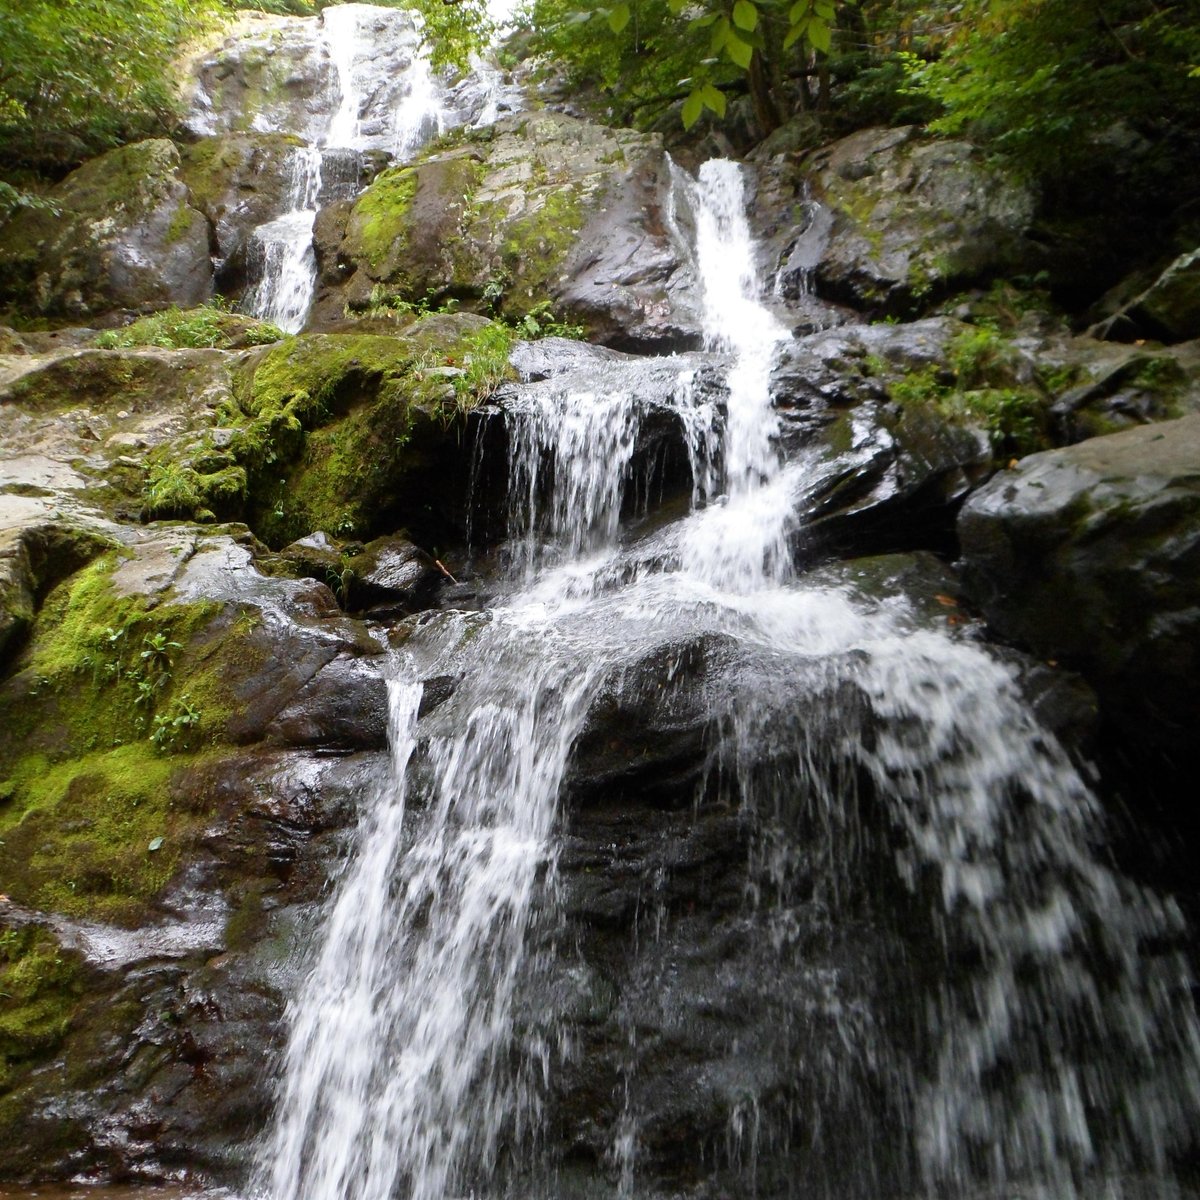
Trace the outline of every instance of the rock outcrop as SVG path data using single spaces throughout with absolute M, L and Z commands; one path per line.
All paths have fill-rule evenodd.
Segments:
M 317 321 L 337 319 L 345 306 L 367 311 L 393 304 L 433 304 L 452 299 L 518 320 L 551 309 L 560 320 L 581 322 L 596 339 L 625 348 L 656 349 L 696 342 L 698 331 L 688 299 L 690 273 L 683 246 L 670 228 L 670 168 L 658 136 L 610 130 L 559 114 L 543 112 L 507 119 L 452 144 L 434 148 L 414 164 L 386 171 L 356 200 L 323 217 L 317 229 L 317 251 L 325 293 L 318 297 Z
M 759 199 L 759 223 L 777 251 L 780 283 L 785 295 L 797 296 L 811 286 L 821 296 L 875 315 L 913 315 L 954 288 L 985 281 L 1007 270 L 1029 270 L 1039 251 L 1026 237 L 1035 213 L 1035 197 L 1029 189 L 982 160 L 977 151 L 965 142 L 922 140 L 914 128 L 861 130 L 803 159 L 799 167 L 783 165 L 767 171 L 768 185 Z M 799 226 L 781 219 L 799 200 L 806 212 Z
M 958 520 L 966 577 L 975 600 L 1000 636 L 1079 669 L 1097 690 L 1110 718 L 1134 744 L 1195 754 L 1191 734 L 1200 716 L 1200 474 L 1200 415 L 1149 425 L 1025 459 L 1012 470 L 1001 473 L 971 497 Z
M 83 165 L 52 189 L 47 198 L 57 208 L 24 211 L 0 229 L 0 297 L 31 313 L 84 319 L 118 310 L 144 310 L 172 303 L 187 307 L 209 299 L 213 284 L 208 223 L 194 205 L 180 174 L 180 152 L 167 140 L 152 140 L 116 149 Z

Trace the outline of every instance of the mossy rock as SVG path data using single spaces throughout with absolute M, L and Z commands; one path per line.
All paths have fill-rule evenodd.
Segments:
M 0 299 L 23 313 L 87 317 L 119 309 L 146 309 L 173 303 L 193 306 L 206 300 L 213 290 L 208 225 L 203 215 L 190 205 L 187 189 L 179 177 L 180 155 L 172 142 L 157 139 L 119 148 L 82 165 L 48 193 L 58 212 L 43 209 L 23 211 L 0 230 Z
M 329 325 L 347 314 L 371 316 L 391 305 L 436 305 L 452 299 L 479 312 L 495 312 L 514 322 L 548 304 L 562 320 L 578 318 L 606 340 L 636 340 L 641 324 L 671 325 L 672 301 L 665 280 L 686 270 L 666 231 L 663 210 L 669 190 L 669 168 L 659 137 L 598 127 L 560 114 L 545 112 L 500 121 L 487 137 L 455 135 L 435 145 L 415 163 L 382 173 L 338 219 L 318 222 L 317 253 L 326 290 L 317 298 L 316 323 Z
M 922 140 L 914 128 L 861 130 L 809 156 L 801 166 L 817 197 L 834 212 L 833 224 L 826 243 L 818 248 L 815 277 L 818 294 L 872 313 L 910 316 L 925 310 L 952 290 L 1011 271 L 1036 272 L 1039 249 L 1025 236 L 1035 213 L 1035 197 L 1029 187 L 982 158 L 967 142 Z M 813 255 L 805 254 L 802 267 L 789 274 L 786 264 L 781 279 L 785 291 L 800 289 Z M 791 238 L 792 248 L 800 244 L 806 230 L 798 227 Z
M 64 949 L 49 930 L 34 924 L 18 923 L 6 917 L 0 905 L 0 1092 L 6 1091 L 20 1065 L 40 1059 L 59 1046 L 66 1036 L 84 988 L 83 972 L 77 955 Z
M 420 524 L 432 510 L 454 511 L 463 500 L 447 493 L 465 479 L 461 439 L 469 409 L 509 374 L 507 356 L 511 335 L 500 326 L 467 314 L 456 316 L 432 316 L 413 323 L 400 338 L 371 335 L 306 335 L 284 343 L 249 363 L 237 382 L 241 414 L 229 451 L 247 471 L 247 515 L 259 536 L 277 548 L 319 529 L 338 536 L 364 537 L 402 525 Z
M 217 286 L 223 296 L 240 300 L 257 271 L 252 249 L 254 230 L 285 213 L 294 205 L 290 184 L 294 174 L 294 156 L 305 143 L 293 134 L 279 133 L 244 132 L 204 138 L 181 149 L 182 161 L 180 175 L 187 187 L 192 206 L 204 214 L 211 229 L 215 256 Z

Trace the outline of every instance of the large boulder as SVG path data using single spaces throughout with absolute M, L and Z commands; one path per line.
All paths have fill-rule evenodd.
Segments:
M 1155 280 L 1115 314 L 1101 323 L 1095 332 L 1124 340 L 1133 340 L 1150 337 L 1175 342 L 1200 337 L 1200 247 L 1178 257 Z
M 254 229 L 287 212 L 294 202 L 291 194 L 294 159 L 304 144 L 290 134 L 249 132 L 210 137 L 183 148 L 181 175 L 189 190 L 192 205 L 203 213 L 212 228 L 219 278 L 224 293 L 236 290 L 245 283 L 247 245 Z
M 974 148 L 962 141 L 922 141 L 914 128 L 862 130 L 834 143 L 802 161 L 801 174 L 789 173 L 793 195 L 800 200 L 810 193 L 818 205 L 802 205 L 799 225 L 779 221 L 778 212 L 793 212 L 792 206 L 781 207 L 779 180 L 764 191 L 765 219 L 778 253 L 783 294 L 797 296 L 813 283 L 819 295 L 877 314 L 910 313 L 949 290 L 1019 266 L 1026 269 L 1036 248 L 1024 237 L 1036 210 L 1032 190 L 983 160 Z
M 957 523 L 971 594 L 998 633 L 1042 655 L 1078 668 L 1096 688 L 1108 717 L 1129 734 L 1134 745 L 1192 752 L 1200 705 L 1200 415 L 1148 425 L 1031 457 L 996 477 L 968 500 Z
M 549 305 L 559 318 L 583 322 L 596 339 L 625 348 L 662 348 L 696 341 L 699 332 L 686 298 L 690 276 L 684 248 L 672 234 L 669 212 L 670 166 L 659 136 L 607 129 L 554 112 L 506 120 L 457 144 L 443 145 L 415 164 L 383 173 L 355 202 L 318 221 L 316 244 L 324 292 L 318 297 L 317 320 L 339 318 L 345 305 L 362 311 L 390 303 L 424 304 L 454 299 L 479 309 L 494 306 L 507 317 L 521 319 Z
M 27 312 L 85 317 L 117 309 L 148 309 L 174 303 L 183 306 L 199 305 L 211 295 L 213 274 L 207 220 L 193 205 L 179 173 L 181 155 L 170 141 L 155 139 L 113 150 L 79 167 L 48 193 L 55 209 L 25 210 L 0 229 L 0 297 Z

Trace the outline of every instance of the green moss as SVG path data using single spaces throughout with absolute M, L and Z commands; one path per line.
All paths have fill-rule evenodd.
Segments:
M 167 517 L 182 517 L 204 522 L 224 516 L 235 517 L 241 510 L 247 491 L 246 469 L 231 463 L 213 471 L 205 472 L 169 457 L 173 448 L 169 447 L 152 455 L 143 493 L 145 515 L 150 518 Z
M 1047 400 L 1040 390 L 1015 382 L 1015 357 L 1009 343 L 999 332 L 986 327 L 970 327 L 952 339 L 947 348 L 947 364 L 943 369 L 932 365 L 888 381 L 889 396 L 907 411 L 925 407 L 953 425 L 984 429 L 997 455 L 1024 455 L 1049 446 Z M 867 364 L 874 373 L 885 364 Z
M 510 283 L 502 304 L 502 310 L 507 317 L 519 320 L 545 300 L 550 284 L 558 279 L 564 261 L 576 242 L 586 216 L 581 189 L 576 186 L 548 192 L 538 209 L 507 226 L 501 252 L 502 262 Z
M 98 348 L 109 349 L 149 346 L 171 349 L 194 348 L 232 349 L 273 343 L 284 339 L 286 335 L 272 324 L 222 310 L 215 306 L 208 305 L 185 311 L 175 307 L 139 319 L 122 329 L 107 331 L 96 338 L 95 344 Z
M 408 243 L 408 218 L 418 185 L 418 170 L 412 167 L 400 167 L 383 172 L 364 192 L 355 206 L 357 248 L 373 272 L 380 271 L 391 257 L 402 258 Z
M 53 590 L 37 617 L 32 641 L 0 703 L 0 773 L 5 798 L 0 805 L 0 878 L 13 899 L 41 909 L 115 922 L 137 921 L 174 875 L 182 853 L 199 833 L 205 810 L 202 796 L 182 804 L 173 800 L 172 781 L 182 767 L 190 773 L 228 741 L 236 681 L 259 669 L 264 653 L 254 637 L 255 622 L 214 604 L 177 604 L 117 595 L 110 583 L 116 558 L 110 554 Z
M 192 226 L 194 216 L 199 215 L 185 203 L 181 201 L 173 214 L 166 233 L 166 244 L 171 245 L 176 243 L 186 236 Z
M 136 921 L 174 875 L 183 845 L 195 836 L 196 816 L 172 811 L 169 783 L 181 760 L 160 755 L 149 742 L 138 742 L 49 765 L 43 755 L 32 754 L 17 762 L 12 776 L 17 795 L 1 826 L 4 842 L 0 855 L 13 899 L 43 910 L 120 923 Z
M 148 737 L 155 715 L 185 688 L 194 639 L 211 624 L 221 607 L 214 603 L 155 603 L 151 597 L 119 595 L 112 586 L 112 574 L 120 560 L 110 551 L 51 590 L 34 621 L 30 643 L 22 660 L 24 691 L 7 688 L 0 712 L 0 777 L 11 774 L 10 765 L 16 756 L 39 752 L 51 763 Z
M 41 1057 L 58 1046 L 65 1037 L 83 991 L 82 974 L 77 958 L 61 948 L 51 933 L 41 928 L 28 927 L 0 931 L 0 1089 L 8 1083 L 16 1065 Z

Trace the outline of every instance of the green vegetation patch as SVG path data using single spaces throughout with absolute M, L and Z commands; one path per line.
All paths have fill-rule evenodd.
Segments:
M 586 208 L 581 187 L 571 186 L 547 192 L 541 205 L 532 212 L 507 225 L 504 230 L 501 257 L 507 285 L 501 309 L 506 317 L 519 320 L 546 300 L 546 294 L 560 275 L 564 261 L 575 244 L 586 219 Z
M 408 244 L 409 228 L 408 218 L 418 187 L 418 170 L 412 167 L 401 167 L 382 172 L 364 192 L 356 203 L 352 220 L 356 250 L 364 259 L 374 274 L 382 270 L 390 259 L 402 257 Z
M 987 432 L 996 456 L 1022 455 L 1048 448 L 1051 444 L 1048 422 L 1048 399 L 1038 387 L 1018 384 L 1014 375 L 1015 355 L 1006 337 L 988 327 L 968 327 L 949 341 L 946 366 L 931 365 L 887 382 L 889 396 L 906 410 L 925 408 L 958 426 L 981 428 Z M 868 367 L 873 374 L 886 375 L 886 364 L 869 360 Z
M 148 346 L 170 349 L 199 348 L 238 349 L 282 341 L 286 335 L 273 324 L 223 310 L 210 304 L 185 311 L 175 307 L 141 318 L 121 329 L 107 331 L 96 337 L 95 344 L 100 349 L 111 349 Z
M 199 833 L 202 816 L 195 798 L 185 803 L 173 799 L 172 779 L 195 768 L 228 741 L 236 683 L 261 667 L 263 651 L 254 638 L 255 621 L 213 602 L 183 604 L 118 594 L 111 582 L 120 557 L 110 552 L 52 590 L 35 620 L 32 638 L 0 696 L 0 881 L 13 900 L 41 909 L 119 923 L 136 922 L 173 876 L 184 850 Z
M 150 741 L 141 741 L 51 764 L 43 755 L 32 754 L 16 762 L 12 780 L 14 796 L 0 821 L 0 859 L 12 899 L 39 909 L 116 923 L 135 923 L 170 880 L 179 862 L 181 844 L 194 835 L 195 814 L 173 812 L 169 784 L 181 761 L 161 755 Z
M 434 315 L 415 321 L 399 339 L 372 335 L 312 335 L 278 346 L 246 371 L 237 388 L 243 415 L 231 451 L 247 466 L 254 528 L 266 541 L 277 546 L 319 528 L 341 535 L 367 536 L 406 475 L 422 466 L 419 432 L 444 437 L 444 428 L 493 392 L 512 373 L 507 361 L 514 335 L 508 327 L 477 318 Z
M 66 1035 L 83 990 L 82 971 L 76 956 L 64 950 L 48 930 L 32 926 L 0 930 L 0 1090 L 7 1085 L 17 1065 L 41 1057 L 58 1046 Z

